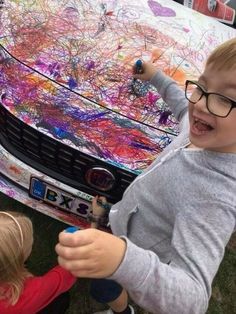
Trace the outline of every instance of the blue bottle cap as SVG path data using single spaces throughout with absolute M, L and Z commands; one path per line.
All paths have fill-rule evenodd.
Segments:
M 135 63 L 136 73 L 138 74 L 142 74 L 143 72 L 143 64 L 142 60 L 138 59 Z
M 141 61 L 140 59 L 136 61 L 136 67 L 141 68 L 142 66 L 142 59 Z
M 79 229 L 79 228 L 75 226 L 72 226 L 67 228 L 64 230 L 68 233 L 73 233 L 81 229 Z

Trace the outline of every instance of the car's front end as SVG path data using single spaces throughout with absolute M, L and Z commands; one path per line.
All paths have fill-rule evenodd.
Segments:
M 172 140 L 178 133 L 178 124 L 156 90 L 149 84 L 132 80 L 132 66 L 138 58 L 151 61 L 184 86 L 185 79 L 196 78 L 201 71 L 206 55 L 220 42 L 234 36 L 236 31 L 197 13 L 190 15 L 191 11 L 171 1 L 141 1 L 137 4 L 124 1 L 47 1 L 5 1 L 0 11 L 1 18 L 0 35 L 0 187 L 2 192 L 46 214 L 75 225 L 88 226 L 86 218 L 91 209 L 91 199 L 96 195 L 103 195 L 112 203 L 119 201 L 127 187 L 156 157 Z

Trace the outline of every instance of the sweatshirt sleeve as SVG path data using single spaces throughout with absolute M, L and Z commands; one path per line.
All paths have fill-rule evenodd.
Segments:
M 70 289 L 77 279 L 67 271 L 58 265 L 50 270 L 45 274 L 41 276 L 28 278 L 23 293 L 20 298 L 16 306 L 17 307 L 12 308 L 13 313 L 35 313 L 42 309 L 52 302 L 56 297 Z M 21 312 L 23 308 L 25 311 Z
M 214 277 L 223 258 L 225 247 L 234 229 L 235 223 L 235 214 L 229 206 L 222 204 L 213 203 L 211 204 L 201 204 L 201 207 L 194 210 L 199 213 L 192 215 L 192 209 L 183 215 L 178 216 L 175 223 L 172 241 L 172 255 L 170 264 L 162 263 L 157 255 L 153 252 L 149 250 L 145 250 L 135 245 L 126 238 L 127 248 L 125 256 L 117 271 L 109 278 L 117 281 L 127 290 L 134 301 L 143 308 L 153 313 L 166 314 L 202 314 L 206 312 L 211 292 L 211 285 Z
M 176 81 L 175 81 L 168 76 L 167 76 L 160 70 L 157 71 L 157 72 L 152 78 L 150 82 L 158 91 L 162 98 L 166 103 L 167 104 L 177 120 L 180 121 L 186 112 L 188 107 L 188 102 L 186 98 L 185 97 L 184 91 L 177 85 Z

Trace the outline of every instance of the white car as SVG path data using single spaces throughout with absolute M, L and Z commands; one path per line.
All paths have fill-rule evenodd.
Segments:
M 183 88 L 186 79 L 197 79 L 203 68 L 204 62 L 213 48 L 223 41 L 235 36 L 235 30 L 209 18 L 169 0 L 129 1 L 122 0 L 106 1 L 56 1 L 52 0 L 36 1 L 9 1 L 4 1 L 0 9 L 0 93 L 1 97 L 0 112 L 0 188 L 2 192 L 48 215 L 74 225 L 85 227 L 89 226 L 86 218 L 90 210 L 91 199 L 96 195 L 105 195 L 110 203 L 119 202 L 124 191 L 140 172 L 147 167 L 178 133 L 178 124 L 156 90 L 148 83 L 132 79 L 132 68 L 137 59 L 150 60 L 166 73 L 176 79 Z

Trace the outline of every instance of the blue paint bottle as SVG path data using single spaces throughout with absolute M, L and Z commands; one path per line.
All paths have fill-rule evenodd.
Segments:
M 136 95 L 138 97 L 143 97 L 148 93 L 149 87 L 149 82 L 142 82 L 141 80 L 134 78 L 133 79 L 131 85 L 131 89 L 132 93 Z M 134 70 L 136 74 L 142 74 L 144 71 L 143 67 L 143 63 L 142 60 L 138 59 L 135 63 Z
M 143 72 L 143 64 L 142 60 L 138 59 L 135 63 L 135 70 L 136 74 L 142 74 Z

